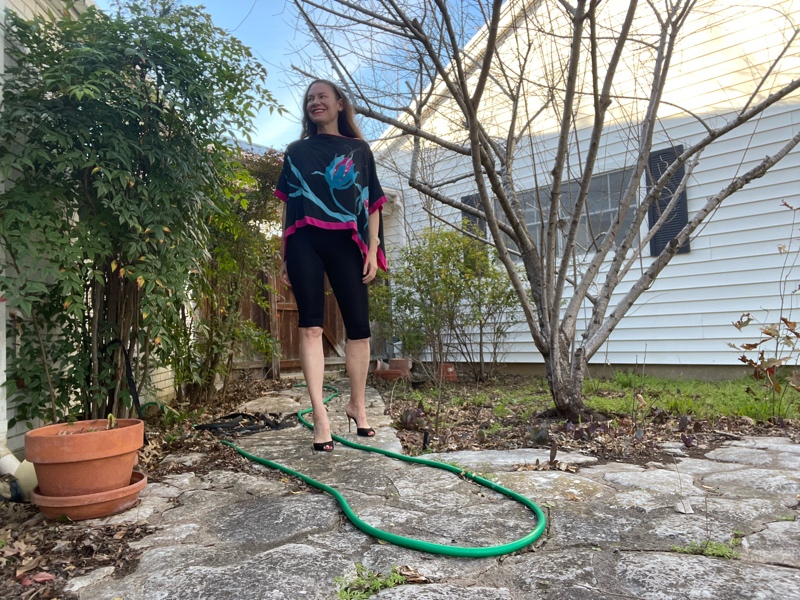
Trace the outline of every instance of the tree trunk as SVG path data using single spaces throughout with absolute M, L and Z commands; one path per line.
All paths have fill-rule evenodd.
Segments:
M 586 417 L 587 413 L 582 398 L 582 388 L 586 370 L 586 363 L 581 352 L 577 351 L 572 357 L 566 354 L 558 357 L 551 354 L 544 357 L 549 385 L 555 405 L 556 411 L 559 415 L 574 422 Z M 555 365 L 554 361 L 559 361 Z
M 486 381 L 486 373 L 484 353 L 484 333 L 485 325 L 483 322 L 480 324 L 479 347 L 479 355 L 480 359 L 479 368 L 479 381 Z

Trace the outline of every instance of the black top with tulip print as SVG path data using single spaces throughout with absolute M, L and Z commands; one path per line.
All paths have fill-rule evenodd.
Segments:
M 326 229 L 348 229 L 352 231 L 352 238 L 359 247 L 365 260 L 369 249 L 368 219 L 370 214 L 382 208 L 386 198 L 377 177 L 374 158 L 368 144 L 363 140 L 328 134 L 319 134 L 289 144 L 284 157 L 283 169 L 274 195 L 287 203 L 284 236 L 284 253 L 288 237 L 301 227 L 310 226 Z M 380 244 L 377 255 L 378 266 L 386 271 L 386 261 L 383 242 L 382 220 L 379 234 Z

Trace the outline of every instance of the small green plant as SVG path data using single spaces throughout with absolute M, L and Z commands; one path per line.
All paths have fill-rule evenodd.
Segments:
M 165 427 L 169 429 L 184 423 L 193 423 L 197 422 L 204 412 L 203 409 L 191 410 L 181 410 L 168 406 L 164 409 L 162 420 Z
M 382 337 L 397 340 L 403 354 L 412 358 L 422 370 L 433 376 L 437 364 L 458 358 L 465 371 L 476 381 L 483 381 L 495 371 L 503 353 L 509 332 L 514 323 L 514 310 L 518 303 L 505 271 L 496 259 L 496 252 L 488 250 L 484 244 L 457 231 L 425 228 L 410 244 L 402 249 L 393 266 L 389 285 L 372 285 L 370 312 Z M 421 359 L 426 352 L 430 354 L 431 364 Z
M 511 410 L 504 404 L 499 404 L 494 407 L 493 412 L 496 417 L 501 418 L 507 417 L 512 414 Z
M 485 435 L 489 436 L 494 435 L 506 428 L 501 422 L 493 422 L 489 427 L 484 430 Z
M 616 385 L 624 389 L 637 389 L 641 384 L 641 375 L 631 370 L 626 370 L 624 371 L 615 371 L 613 379 Z
M 735 532 L 733 538 L 728 542 L 717 542 L 709 540 L 702 543 L 692 542 L 686 546 L 673 546 L 672 551 L 680 553 L 730 559 L 735 559 L 739 558 L 739 553 L 734 549 L 741 546 L 741 532 Z
M 697 412 L 694 398 L 680 397 L 676 397 L 669 400 L 666 404 L 666 411 L 674 415 L 695 415 Z
M 356 572 L 354 577 L 338 577 L 333 580 L 338 589 L 337 598 L 341 600 L 358 600 L 367 599 L 384 589 L 392 588 L 405 583 L 406 578 L 398 572 L 397 567 L 393 568 L 387 576 L 380 573 L 371 571 L 360 563 L 355 564 Z

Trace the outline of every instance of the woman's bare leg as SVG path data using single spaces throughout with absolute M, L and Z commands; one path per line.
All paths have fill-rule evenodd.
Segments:
M 346 413 L 355 418 L 359 428 L 369 428 L 365 407 L 365 401 L 366 383 L 370 357 L 370 338 L 364 339 L 348 340 L 346 346 L 346 366 L 350 381 L 351 394 L 350 399 L 345 408 Z
M 313 410 L 314 434 L 314 442 L 323 443 L 331 440 L 330 426 L 323 400 L 324 356 L 322 340 L 322 327 L 300 327 L 300 352 L 301 366 L 306 382 Z

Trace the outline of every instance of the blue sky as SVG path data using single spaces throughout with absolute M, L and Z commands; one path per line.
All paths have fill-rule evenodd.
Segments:
M 287 144 L 299 137 L 301 112 L 298 106 L 299 96 L 304 90 L 289 89 L 284 72 L 291 67 L 290 45 L 295 39 L 295 32 L 290 12 L 286 9 L 284 0 L 184 0 L 185 4 L 205 6 L 217 26 L 229 30 L 236 28 L 234 35 L 251 48 L 268 69 L 267 87 L 288 112 L 281 116 L 263 111 L 256 120 L 257 131 L 253 138 L 254 143 L 283 150 Z M 110 5 L 109 0 L 94 0 L 99 9 L 108 10 Z

